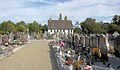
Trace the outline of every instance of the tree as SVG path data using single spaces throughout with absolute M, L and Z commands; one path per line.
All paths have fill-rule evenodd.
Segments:
M 21 24 L 18 26 L 17 25 L 17 30 L 20 32 L 24 32 L 25 30 L 25 26 Z
M 82 30 L 82 32 L 88 34 L 89 30 L 86 23 L 82 22 L 80 23 Z
M 120 23 L 120 16 L 118 15 L 114 15 L 114 17 L 112 19 L 113 23 L 119 25 Z
M 102 33 L 109 33 L 109 30 L 110 24 L 106 22 L 107 23 L 102 23 L 100 22 L 102 30 Z
M 78 34 L 80 34 L 82 32 L 80 28 L 74 28 L 74 32 Z
M 3 32 L 9 32 L 9 33 L 13 31 L 13 32 L 17 30 L 16 29 L 14 23 L 9 20 L 10 21 L 4 21 L 2 22 L 0 27 Z
M 18 32 L 25 32 L 27 28 L 27 27 L 24 21 L 21 21 L 16 23 L 16 28 Z
M 120 25 L 120 15 L 118 18 L 118 25 Z
M 46 25 L 42 26 L 42 27 L 41 29 L 43 33 L 48 30 L 48 25 L 44 24 Z
M 112 21 L 110 25 L 109 24 L 109 29 L 108 33 L 114 33 L 116 31 L 120 33 L 120 16 L 118 15 L 114 15 L 114 18 L 113 16 Z
M 89 18 L 88 18 L 83 22 L 81 24 L 82 32 L 89 34 L 94 33 L 99 33 L 103 32 L 102 27 L 101 29 L 101 24 L 97 23 L 95 19 Z
M 34 22 L 29 24 L 29 28 L 30 32 L 37 32 L 35 33 L 40 32 L 40 28 L 38 23 L 35 21 Z
M 119 26 L 116 24 L 110 24 L 109 31 L 109 33 L 114 33 L 116 31 L 120 33 L 120 26 Z

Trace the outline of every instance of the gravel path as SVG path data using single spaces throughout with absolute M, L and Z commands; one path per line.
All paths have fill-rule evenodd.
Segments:
M 53 62 L 55 61 L 53 60 L 52 57 L 50 50 L 48 46 L 49 41 L 33 41 L 27 45 L 28 46 L 18 52 L 5 59 L 1 61 L 0 62 L 0 70 L 57 70 L 55 64 Z M 50 61 L 52 60 L 54 61 Z

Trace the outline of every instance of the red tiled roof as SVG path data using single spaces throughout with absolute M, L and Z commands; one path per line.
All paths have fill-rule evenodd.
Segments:
M 48 20 L 48 29 L 73 29 L 72 21 L 70 20 Z

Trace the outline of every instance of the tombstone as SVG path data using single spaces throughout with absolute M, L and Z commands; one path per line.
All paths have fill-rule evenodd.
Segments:
M 7 35 L 3 35 L 2 38 L 2 42 L 3 46 L 5 43 L 9 43 L 9 36 Z
M 29 34 L 25 34 L 26 43 L 27 41 L 28 43 L 28 41 L 30 38 Z
M 90 47 L 98 47 L 98 40 L 96 36 L 94 35 L 90 37 Z
M 119 36 L 114 39 L 114 43 L 115 53 L 116 51 L 119 55 L 120 53 L 120 36 Z M 120 58 L 120 55 L 119 56 Z
M 74 39 L 75 45 L 79 45 L 79 35 L 77 34 L 76 33 L 74 37 L 76 37 Z
M 2 34 L 0 34 L 0 44 L 2 44 Z
M 86 35 L 85 38 L 85 45 L 86 47 L 90 47 L 90 37 Z
M 72 44 L 72 37 L 73 36 L 69 35 L 68 34 L 67 39 L 70 45 Z
M 75 48 L 75 36 L 73 35 L 71 35 L 72 38 L 71 39 L 73 48 Z
M 99 47 L 102 53 L 106 53 L 107 55 L 107 51 L 106 40 L 105 35 L 100 35 L 99 38 Z
M 59 35 L 60 40 L 63 36 L 63 33 L 61 31 L 59 34 Z
M 36 35 L 36 39 L 39 40 L 40 40 L 41 36 L 41 33 L 37 33 Z M 27 38 L 28 34 L 26 34 L 26 38 L 28 39 L 28 36 Z M 46 34 L 46 36 L 47 36 L 47 35 Z
M 79 41 L 82 46 L 85 47 L 85 36 L 81 35 L 80 37 L 80 41 Z
M 63 34 L 63 39 L 66 39 L 67 37 L 66 33 Z
M 106 39 L 106 43 L 107 51 L 111 50 L 110 49 L 110 45 L 109 42 L 108 38 L 109 40 L 109 36 L 110 35 L 106 34 L 105 39 Z
M 119 36 L 119 34 L 116 30 L 113 34 L 114 38 L 115 37 Z
M 12 31 L 9 35 L 10 39 L 10 43 L 13 43 L 14 39 L 14 35 Z

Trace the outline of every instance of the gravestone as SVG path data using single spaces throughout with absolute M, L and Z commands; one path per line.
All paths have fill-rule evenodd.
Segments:
M 67 39 L 70 45 L 72 44 L 72 36 L 70 35 L 66 36 L 69 37 Z
M 85 46 L 88 47 L 90 46 L 90 37 L 86 35 L 85 38 Z
M 10 39 L 10 43 L 13 43 L 14 39 L 14 35 L 12 31 L 9 35 Z
M 75 45 L 79 45 L 79 36 L 80 35 L 76 34 L 74 35 L 75 39 L 74 38 Z
M 115 50 L 119 51 L 120 54 L 120 35 L 116 37 L 115 36 L 114 42 L 114 46 Z
M 94 34 L 92 37 L 91 35 L 90 42 L 90 46 L 93 47 L 98 47 L 98 40 L 96 36 Z
M 2 34 L 0 34 L 0 44 L 2 44 Z
M 85 36 L 81 35 L 80 37 L 80 41 L 79 41 L 82 46 L 85 47 Z
M 102 53 L 107 53 L 107 48 L 106 43 L 106 39 L 104 35 L 100 35 L 99 38 L 99 47 Z
M 113 34 L 114 38 L 115 37 L 119 36 L 119 34 L 116 30 Z
M 3 46 L 5 43 L 9 43 L 9 36 L 7 35 L 2 35 L 2 42 Z

